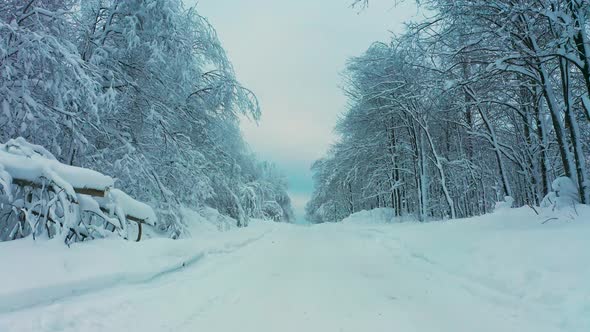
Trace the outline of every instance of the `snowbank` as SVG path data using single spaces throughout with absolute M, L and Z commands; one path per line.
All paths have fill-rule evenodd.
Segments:
M 197 210 L 190 209 L 185 207 L 181 210 L 184 220 L 187 220 L 187 230 L 189 235 L 204 236 L 208 234 L 214 235 L 215 233 L 228 231 L 237 228 L 237 221 L 230 217 L 223 215 L 213 208 L 205 206 Z
M 214 237 L 209 233 L 195 234 L 195 238 L 183 240 L 153 239 L 141 242 L 130 242 L 115 238 L 72 244 L 71 248 L 65 247 L 60 241 L 34 241 L 30 238 L 0 243 L 0 266 L 6 267 L 0 275 L 0 313 L 54 302 L 72 296 L 119 285 L 146 282 L 196 263 L 207 256 L 231 252 L 240 248 L 262 237 L 269 230 L 266 223 L 254 222 L 250 227 L 242 229 L 238 232 L 217 232 Z
M 568 209 L 554 210 L 537 208 L 538 215 L 530 208 L 503 209 L 488 215 L 460 220 L 425 223 L 400 223 L 393 225 L 373 225 L 368 229 L 359 229 L 360 220 L 351 228 L 379 238 L 397 254 L 407 259 L 409 264 L 421 269 L 425 274 L 441 274 L 464 285 L 470 292 L 503 305 L 516 307 L 524 311 L 538 310 L 548 313 L 552 321 L 560 323 L 563 331 L 586 331 L 590 326 L 590 206 L 578 205 Z
M 395 210 L 392 208 L 379 208 L 371 210 L 363 210 L 355 213 L 346 218 L 341 222 L 345 223 L 381 224 L 391 223 L 394 221 L 395 215 Z
M 198 218 L 193 219 L 193 221 L 189 225 L 189 230 L 192 234 L 198 231 L 202 230 L 203 224 L 203 220 L 207 224 L 213 224 L 218 231 L 226 231 L 231 229 L 237 227 L 237 220 L 219 213 L 216 209 L 208 207 L 202 207 L 197 213 L 202 217 L 202 223 L 195 222 Z M 186 209 L 184 213 L 187 213 Z
M 495 212 L 499 212 L 499 211 L 512 208 L 514 204 L 514 199 L 510 196 L 505 196 L 504 201 L 496 202 L 494 210 Z

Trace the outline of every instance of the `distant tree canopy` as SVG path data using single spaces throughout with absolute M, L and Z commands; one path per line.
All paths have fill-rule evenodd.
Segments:
M 538 205 L 550 191 L 552 180 L 567 176 L 577 189 L 577 200 L 585 204 L 590 201 L 587 165 L 589 161 L 590 135 L 590 2 L 583 0 L 560 0 L 526 1 L 482 0 L 462 1 L 428 0 L 419 2 L 432 16 L 424 21 L 410 24 L 405 33 L 392 39 L 389 44 L 375 43 L 363 55 L 349 60 L 344 90 L 349 98 L 349 107 L 335 128 L 340 138 L 325 157 L 314 164 L 315 193 L 306 208 L 308 219 L 315 222 L 337 221 L 356 211 L 376 207 L 393 207 L 398 215 L 415 215 L 419 220 L 466 217 L 489 212 L 497 201 L 503 201 L 505 196 L 513 196 L 516 205 Z M 366 5 L 368 1 L 358 0 L 355 5 Z
M 185 8 L 181 0 L 66 0 L 1 0 L 0 6 L 0 141 L 21 136 L 30 142 L 46 146 L 61 162 L 94 169 L 117 178 L 117 185 L 133 196 L 154 206 L 163 222 L 162 231 L 176 238 L 185 232 L 185 225 L 178 212 L 180 206 L 196 207 L 207 204 L 236 219 L 245 226 L 249 217 L 264 217 L 264 204 L 275 202 L 281 207 L 280 215 L 268 218 L 290 221 L 292 216 L 285 180 L 269 164 L 258 162 L 248 150 L 239 130 L 239 119 L 244 117 L 256 120 L 261 116 L 255 95 L 239 83 L 212 26 L 193 8 Z

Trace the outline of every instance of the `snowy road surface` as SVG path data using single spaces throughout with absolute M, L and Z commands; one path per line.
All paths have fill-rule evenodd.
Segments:
M 582 233 L 580 239 L 588 234 L 588 226 L 581 227 L 509 230 L 494 226 L 480 226 L 459 222 L 455 224 L 424 225 L 326 225 L 310 227 L 266 224 L 254 225 L 263 236 L 231 251 L 208 256 L 179 270 L 142 282 L 119 285 L 61 299 L 56 302 L 0 313 L 0 331 L 87 331 L 319 331 L 470 331 L 588 331 L 590 316 L 589 287 L 580 288 L 589 270 L 565 259 L 547 256 L 554 249 L 543 251 L 541 247 L 560 245 L 563 255 L 579 250 L 576 236 L 560 242 L 559 237 Z M 529 244 L 546 241 L 532 249 Z M 543 266 L 536 265 L 538 261 L 545 261 Z M 546 289 L 553 282 L 557 287 Z

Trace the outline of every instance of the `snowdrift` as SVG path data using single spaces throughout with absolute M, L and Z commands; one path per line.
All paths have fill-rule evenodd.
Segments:
M 9 273 L 0 273 L 0 314 L 7 312 L 57 301 L 74 296 L 116 286 L 148 282 L 156 278 L 186 268 L 208 256 L 232 252 L 260 238 L 269 231 L 269 223 L 254 221 L 253 226 L 242 229 L 238 232 L 220 232 L 215 229 L 203 232 L 205 225 L 212 223 L 201 220 L 191 220 L 200 226 L 201 231 L 195 238 L 176 240 L 161 238 L 140 242 L 131 242 L 116 238 L 100 239 L 89 242 L 71 244 L 72 248 L 68 248 L 58 241 L 34 241 L 30 238 L 0 243 L 0 265 L 11 268 Z
M 383 224 L 390 223 L 394 222 L 395 214 L 395 210 L 392 208 L 377 208 L 372 210 L 363 210 L 355 213 L 342 220 L 343 223 L 351 223 L 374 224 Z
M 319 225 L 337 233 L 344 226 L 348 232 L 357 232 L 368 239 L 387 245 L 398 259 L 390 263 L 397 270 L 416 269 L 416 281 L 403 279 L 404 286 L 419 292 L 434 290 L 438 294 L 441 289 L 465 289 L 476 298 L 492 302 L 499 310 L 486 313 L 494 321 L 500 320 L 501 312 L 508 311 L 520 322 L 530 320 L 525 326 L 537 325 L 548 331 L 590 331 L 590 206 L 579 204 L 568 208 L 553 209 L 553 207 L 532 209 L 528 207 L 505 209 L 483 216 L 464 219 L 423 223 L 411 223 L 379 224 L 369 220 L 363 220 L 361 216 L 381 215 L 379 211 L 366 211 L 342 224 L 327 224 Z M 462 310 L 468 317 L 470 310 L 480 310 L 458 300 L 452 290 L 447 298 L 433 298 L 432 308 L 424 301 L 419 302 L 420 312 L 436 320 L 447 321 L 445 311 Z M 540 331 L 536 329 L 513 327 L 513 331 Z M 435 330 L 451 331 L 440 327 Z M 499 327 L 496 331 L 507 331 Z M 482 323 L 474 320 L 473 325 Z M 508 324 L 495 323 L 499 326 Z

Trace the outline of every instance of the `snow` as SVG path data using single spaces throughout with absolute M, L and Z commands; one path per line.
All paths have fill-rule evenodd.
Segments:
M 462 220 L 426 223 L 387 223 L 364 219 L 387 215 L 388 211 L 365 211 L 342 223 L 305 226 L 255 221 L 248 228 L 223 232 L 195 223 L 194 239 L 173 241 L 158 239 L 137 243 L 108 239 L 76 244 L 69 249 L 53 241 L 37 242 L 27 239 L 0 244 L 0 266 L 11 268 L 0 275 L 0 331 L 142 331 L 355 331 L 453 331 L 586 332 L 590 329 L 590 254 L 587 243 L 590 236 L 590 206 L 579 205 L 573 210 L 538 210 L 539 216 L 530 208 L 502 209 L 490 215 Z M 543 224 L 548 217 L 557 219 Z
M 78 167 L 63 164 L 56 160 L 54 156 L 46 150 L 40 146 L 31 144 L 20 138 L 18 139 L 10 140 L 5 144 L 0 144 L 0 163 L 3 167 L 4 171 L 11 175 L 13 179 L 24 180 L 34 182 L 40 178 L 43 177 L 52 181 L 62 188 L 66 190 L 71 197 L 75 197 L 75 193 L 73 188 L 85 188 L 103 190 L 114 186 L 114 180 L 110 177 L 95 171 Z
M 514 204 L 514 199 L 510 196 L 505 196 L 504 201 L 496 202 L 494 210 L 495 211 L 503 210 L 512 208 Z
M 199 234 L 203 230 L 210 230 L 210 225 L 214 225 L 220 231 L 225 231 L 229 230 L 237 225 L 237 220 L 219 213 L 218 210 L 208 207 L 204 207 L 197 211 L 193 211 L 189 209 L 184 209 L 183 212 L 187 220 L 190 220 L 188 227 L 191 234 Z
M 9 200 L 13 200 L 12 199 L 11 191 L 9 189 L 12 183 L 12 176 L 5 170 L 3 165 L 0 162 L 0 189 L 3 189 L 0 192 L 5 194 Z
M 107 193 L 107 197 L 103 198 L 96 198 L 100 205 L 108 210 L 121 209 L 121 216 L 132 216 L 139 219 L 144 220 L 147 224 L 154 225 L 157 220 L 156 214 L 150 206 L 142 202 L 135 200 L 121 190 L 112 188 Z
M 573 180 L 567 177 L 560 177 L 555 179 L 552 183 L 552 187 L 553 191 L 548 193 L 544 198 L 540 205 L 543 207 L 550 207 L 556 209 L 570 208 L 579 203 L 579 196 L 577 187 Z
M 385 223 L 391 223 L 395 217 L 395 210 L 392 208 L 377 208 L 372 210 L 363 210 L 355 213 L 346 218 L 341 222 L 346 223 L 370 223 L 374 224 Z
M 576 185 L 570 178 L 566 177 L 562 177 L 555 179 L 552 183 L 552 188 L 556 195 L 557 199 L 557 206 L 561 208 L 561 207 L 565 207 L 570 206 L 579 202 L 579 195 L 578 190 Z
M 71 212 L 79 211 L 88 211 L 110 223 L 117 229 L 122 230 L 121 235 L 126 236 L 127 218 L 138 222 L 134 218 L 138 219 L 147 224 L 155 226 L 157 219 L 155 212 L 149 205 L 134 199 L 122 191 L 114 188 L 114 179 L 93 170 L 63 164 L 58 161 L 55 156 L 41 146 L 32 144 L 21 138 L 9 140 L 6 144 L 0 144 L 0 186 L 1 192 L 10 202 L 14 199 L 12 186 L 13 182 L 19 184 L 16 180 L 26 181 L 44 186 L 48 184 L 39 180 L 43 179 L 54 184 L 67 193 L 69 201 L 74 204 L 60 208 L 73 214 L 75 218 L 66 218 L 65 222 L 59 221 L 64 229 L 77 228 L 82 220 L 80 214 Z M 34 236 L 38 236 L 38 229 L 50 231 L 48 226 L 37 227 L 38 220 L 31 221 L 27 216 L 27 220 L 35 231 Z M 106 196 L 93 198 L 80 189 L 84 188 L 98 191 L 97 196 Z M 44 206 L 47 202 L 40 198 L 39 202 L 30 203 L 28 207 Z M 109 236 L 100 229 L 94 229 L 97 233 Z M 32 211 L 38 215 L 45 215 L 38 211 Z M 6 219 L 5 223 L 17 222 Z M 97 228 L 88 224 L 83 227 Z M 70 216 L 66 212 L 63 217 Z M 56 199 L 48 204 L 54 204 Z M 25 215 L 30 215 L 28 210 Z M 49 211 L 55 207 L 49 207 Z M 108 216 L 103 212 L 108 212 Z
M 122 229 L 123 225 L 119 219 L 110 217 L 103 212 L 97 200 L 87 195 L 78 195 L 78 200 L 80 207 L 80 211 L 88 211 L 93 213 L 100 217 L 114 226 L 118 229 Z
M 5 266 L 10 266 L 10 273 L 0 273 L 0 314 L 24 308 L 49 304 L 76 295 L 83 294 L 118 286 L 145 282 L 164 274 L 172 272 L 196 262 L 206 256 L 233 250 L 258 238 L 265 233 L 265 228 L 249 229 L 241 233 L 235 232 L 220 233 L 215 237 L 205 238 L 203 233 L 198 241 L 184 240 L 156 239 L 140 242 L 125 241 L 118 238 L 99 239 L 89 242 L 72 244 L 70 248 L 66 247 L 59 241 L 34 241 L 30 238 L 0 243 L 0 262 Z M 6 330 L 0 322 L 0 332 Z
M 590 117 L 590 97 L 588 95 L 584 95 L 583 97 L 582 95 L 582 99 L 586 113 L 587 117 Z

